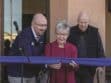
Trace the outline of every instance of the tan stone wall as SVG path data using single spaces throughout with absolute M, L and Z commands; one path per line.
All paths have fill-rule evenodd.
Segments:
M 50 0 L 50 41 L 56 40 L 55 39 L 55 24 L 57 21 L 58 20 L 67 19 L 67 10 L 68 6 L 67 8 L 68 2 L 68 0 Z

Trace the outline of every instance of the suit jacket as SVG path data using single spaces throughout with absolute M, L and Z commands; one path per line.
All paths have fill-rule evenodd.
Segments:
M 87 52 L 85 57 L 83 58 L 93 58 L 104 57 L 104 52 L 101 40 L 98 30 L 98 29 L 90 25 L 88 27 L 86 31 L 84 32 L 81 31 L 78 27 L 78 25 L 71 27 L 70 36 L 69 35 L 68 41 L 72 43 L 77 46 L 78 49 L 79 47 L 79 39 L 81 35 L 84 35 L 86 43 L 86 48 Z M 84 70 L 83 69 L 84 75 L 87 71 L 91 71 L 90 72 L 93 76 L 95 72 L 95 68 L 97 67 L 88 67 L 86 66 L 83 68 Z M 85 73 L 84 71 L 85 69 L 86 71 Z M 78 56 L 79 58 L 79 55 Z M 80 68 L 81 70 L 81 67 Z
M 13 44 L 12 43 L 12 47 L 10 53 L 11 56 L 22 56 L 20 55 L 25 56 L 41 56 L 43 54 L 45 41 L 44 38 L 44 36 L 41 36 L 38 42 L 36 41 L 32 32 L 32 31 L 31 27 L 27 27 L 29 28 L 24 29 L 16 38 Z M 33 64 L 29 65 L 30 64 L 26 65 L 28 64 L 24 65 L 23 71 L 23 73 L 24 71 L 23 76 L 28 77 L 33 76 L 38 73 L 41 68 L 40 65 L 31 65 Z M 10 64 L 8 67 L 8 74 L 12 76 L 21 76 L 21 65 L 19 64 Z

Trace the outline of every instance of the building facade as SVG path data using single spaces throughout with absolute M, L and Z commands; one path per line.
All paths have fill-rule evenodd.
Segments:
M 23 24 L 27 24 L 26 20 L 23 20 L 24 19 L 28 16 L 28 17 L 32 15 L 37 12 L 41 12 L 45 14 L 48 18 L 49 25 L 48 33 L 48 37 L 47 37 L 49 41 L 53 41 L 55 38 L 55 33 L 54 35 L 55 29 L 55 24 L 57 20 L 61 20 L 65 19 L 72 25 L 76 25 L 77 23 L 77 15 L 78 15 L 80 11 L 85 11 L 89 13 L 90 17 L 91 21 L 90 19 L 91 24 L 97 26 L 99 29 L 100 34 L 102 38 L 103 46 L 104 44 L 105 53 L 107 57 L 111 57 L 111 44 L 110 46 L 111 38 L 111 32 L 110 34 L 111 28 L 111 12 L 107 9 L 109 9 L 109 4 L 108 0 L 21 0 L 23 1 L 19 4 L 23 6 L 20 6 L 22 10 L 21 9 L 22 13 L 22 25 L 21 24 L 22 28 L 24 26 Z M 3 50 L 4 36 L 3 36 L 5 28 L 4 23 L 5 23 L 4 18 L 5 17 L 4 12 L 5 10 L 4 5 L 5 0 L 0 0 L 0 55 L 3 55 Z M 14 1 L 12 0 L 8 0 L 10 1 Z M 16 3 L 16 0 L 13 0 L 15 1 Z M 29 19 L 30 20 L 31 16 Z M 1 67 L 0 70 L 1 72 Z M 105 78 L 104 76 L 103 79 Z M 38 7 L 37 5 L 38 3 Z M 104 81 L 103 83 L 105 83 Z

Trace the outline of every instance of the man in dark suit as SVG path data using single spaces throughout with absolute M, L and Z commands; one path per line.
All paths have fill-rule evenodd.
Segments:
M 71 27 L 71 30 L 70 35 L 68 41 L 72 43 L 77 46 L 78 50 L 78 57 L 81 58 L 95 58 L 104 57 L 104 53 L 102 44 L 101 39 L 99 34 L 98 29 L 90 25 L 89 24 L 89 18 L 87 13 L 85 12 L 81 12 L 78 17 L 78 24 L 75 26 Z M 96 67 L 92 66 L 94 67 L 88 66 L 80 65 L 79 70 L 75 73 L 77 73 L 77 83 L 93 83 L 93 79 L 96 69 L 96 68 L 100 71 L 103 71 L 102 67 Z
M 18 56 L 22 55 L 25 56 L 41 56 L 43 53 L 45 41 L 44 38 L 44 34 L 47 28 L 47 21 L 46 17 L 42 14 L 40 13 L 38 13 L 34 15 L 32 20 L 31 27 L 25 28 L 16 38 L 13 44 L 12 43 L 12 47 L 11 50 L 10 55 L 15 56 L 13 55 Z M 37 83 L 36 80 L 36 76 L 40 70 L 41 68 L 41 66 L 39 65 L 35 65 L 29 64 L 31 65 L 27 64 L 23 65 L 23 68 L 21 68 L 21 64 L 9 64 L 8 67 L 8 77 L 9 83 L 21 83 L 23 81 L 23 83 Z M 22 71 L 22 75 L 21 73 Z M 23 79 L 22 78 L 23 76 Z

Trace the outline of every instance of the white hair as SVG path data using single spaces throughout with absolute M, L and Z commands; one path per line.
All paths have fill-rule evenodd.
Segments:
M 56 25 L 56 32 L 63 32 L 61 31 L 65 30 L 69 33 L 70 32 L 70 28 L 69 24 L 65 21 L 64 20 L 62 21 L 58 21 Z

